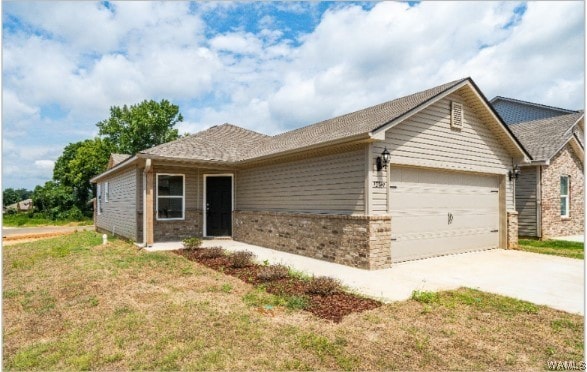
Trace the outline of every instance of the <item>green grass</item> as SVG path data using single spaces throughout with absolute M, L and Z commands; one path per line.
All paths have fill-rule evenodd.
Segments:
M 412 295 L 412 299 L 423 304 L 442 306 L 449 308 L 454 308 L 458 305 L 467 305 L 475 308 L 481 311 L 488 311 L 497 312 L 505 316 L 509 316 L 522 313 L 531 314 L 536 314 L 539 310 L 539 306 L 532 304 L 532 303 L 505 296 L 498 296 L 477 290 L 466 288 L 459 291 L 433 292 L 425 291 L 414 291 Z
M 518 243 L 520 250 L 537 253 L 566 257 L 580 259 L 584 259 L 584 243 L 555 240 L 546 240 L 542 241 L 540 240 L 520 239 Z
M 71 224 L 79 225 L 80 226 L 91 225 L 94 221 L 90 218 L 86 218 L 80 221 L 76 220 L 53 220 L 43 217 L 35 215 L 36 216 L 32 216 L 27 213 L 18 213 L 16 214 L 7 214 L 3 215 L 2 225 L 6 227 L 25 227 L 48 226 L 61 226 Z
M 261 286 L 255 287 L 169 252 L 149 253 L 121 240 L 112 239 L 104 247 L 100 234 L 88 231 L 57 238 L 3 247 L 3 367 L 7 370 L 252 370 L 383 370 L 396 369 L 435 370 L 504 369 L 513 370 L 544 369 L 547 360 L 581 360 L 583 356 L 583 317 L 505 297 L 468 289 L 435 293 L 422 291 L 414 293 L 412 300 L 387 304 L 373 310 L 348 316 L 340 324 L 326 321 L 299 310 L 305 306 L 303 297 L 288 297 L 269 294 Z

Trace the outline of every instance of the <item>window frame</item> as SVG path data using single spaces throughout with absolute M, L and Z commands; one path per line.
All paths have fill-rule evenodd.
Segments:
M 184 221 L 185 219 L 185 174 L 160 173 L 156 173 L 155 178 L 155 216 L 157 221 Z M 182 177 L 182 196 L 168 195 L 159 196 L 159 176 L 173 176 Z M 159 218 L 159 198 L 176 199 L 181 198 L 182 202 L 182 217 L 178 218 L 177 217 L 171 218 Z
M 560 217 L 563 218 L 569 218 L 570 216 L 570 176 L 568 175 L 561 175 L 560 178 L 560 195 L 561 203 L 564 197 L 565 203 L 565 214 L 563 214 L 563 211 L 561 207 L 560 213 Z M 562 187 L 563 179 L 566 179 L 566 194 L 562 194 Z
M 102 185 L 101 183 L 97 183 L 96 197 L 97 215 L 101 215 L 102 213 L 102 205 L 101 201 L 102 189 Z
M 105 182 L 104 185 L 104 202 L 107 203 L 109 202 L 109 182 Z

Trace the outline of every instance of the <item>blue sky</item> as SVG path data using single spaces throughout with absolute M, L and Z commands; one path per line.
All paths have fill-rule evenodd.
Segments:
M 584 109 L 584 2 L 366 2 L 291 2 L 216 3 L 164 2 L 17 2 L 3 2 L 3 24 L 2 187 L 33 187 L 50 179 L 54 162 L 67 144 L 98 135 L 95 124 L 108 117 L 110 106 L 137 103 L 145 99 L 168 99 L 179 105 L 185 120 L 179 127 L 181 132 L 193 132 L 227 122 L 272 135 L 470 75 L 488 98 L 499 95 L 573 109 Z

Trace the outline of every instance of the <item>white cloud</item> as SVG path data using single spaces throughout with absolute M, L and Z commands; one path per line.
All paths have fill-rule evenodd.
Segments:
M 48 170 L 52 171 L 54 167 L 55 163 L 55 161 L 51 160 L 36 160 L 34 163 L 37 168 L 44 170 Z
M 584 100 L 584 4 L 579 2 L 529 2 L 524 16 L 514 14 L 517 2 L 422 2 L 414 7 L 398 2 L 380 2 L 367 9 L 348 3 L 330 4 L 321 18 L 313 18 L 318 26 L 307 33 L 279 17 L 279 12 L 319 17 L 322 3 L 278 3 L 266 4 L 155 2 L 111 2 L 111 10 L 100 3 L 76 2 L 5 3 L 5 20 L 16 16 L 22 26 L 15 30 L 6 27 L 3 38 L 3 117 L 5 170 L 18 170 L 12 165 L 56 159 L 64 145 L 96 134 L 95 122 L 108 117 L 110 105 L 135 104 L 140 100 L 168 98 L 180 104 L 186 121 L 179 126 L 180 132 L 202 130 L 212 125 L 229 122 L 262 132 L 272 134 L 382 102 L 464 76 L 472 76 L 489 98 L 497 94 L 568 108 L 582 108 Z M 227 30 L 216 30 L 214 24 L 205 24 L 203 15 L 214 13 L 215 19 L 229 20 L 226 10 L 250 7 L 254 10 L 247 17 L 257 17 L 252 28 L 236 23 Z M 31 168 L 30 174 L 47 174 L 49 162 Z M 56 118 L 45 113 L 47 106 L 60 108 L 62 115 Z M 283 35 L 300 35 L 295 41 Z

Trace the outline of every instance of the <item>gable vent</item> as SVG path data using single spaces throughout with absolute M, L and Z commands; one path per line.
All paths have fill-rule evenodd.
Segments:
M 451 128 L 456 128 L 460 129 L 462 128 L 463 120 L 463 105 L 459 103 L 452 101 L 451 104 Z

